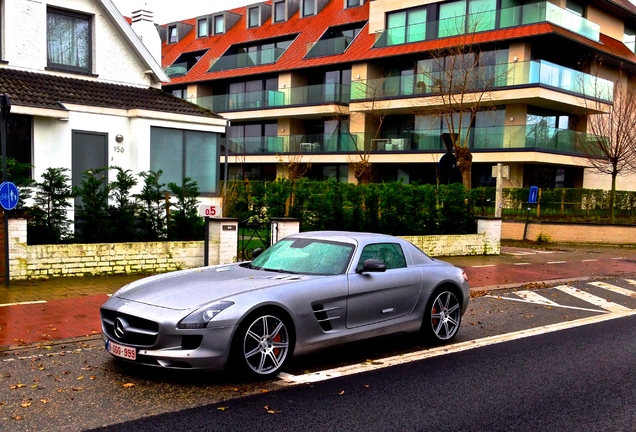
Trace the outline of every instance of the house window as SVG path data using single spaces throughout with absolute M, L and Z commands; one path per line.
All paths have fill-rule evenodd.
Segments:
M 316 0 L 302 0 L 302 16 L 304 17 L 311 16 L 315 15 L 317 11 L 316 4 Z
M 578 16 L 583 17 L 584 17 L 585 10 L 585 6 L 575 1 L 570 0 L 566 0 L 566 10 Z
M 150 158 L 150 169 L 154 171 L 163 170 L 161 181 L 165 183 L 173 182 L 178 185 L 182 184 L 184 178 L 188 177 L 197 183 L 199 192 L 203 195 L 217 192 L 219 173 L 218 137 L 216 133 L 155 127 L 151 127 Z
M 225 32 L 225 21 L 223 15 L 219 15 L 214 17 L 214 34 L 221 34 Z
M 168 43 L 171 44 L 178 42 L 178 35 L 177 26 L 175 25 L 173 26 L 169 26 L 168 29 Z
M 91 59 L 92 55 L 91 48 L 92 43 L 91 38 L 91 19 L 88 15 L 77 14 L 72 12 L 49 9 L 47 12 L 47 61 L 49 67 L 79 72 L 92 73 Z
M 363 4 L 363 0 L 345 0 L 345 4 L 346 8 L 355 7 L 359 6 Z
M 248 27 L 252 28 L 253 27 L 258 27 L 260 24 L 260 8 L 258 7 L 252 7 L 254 8 L 249 8 L 248 13 Z
M 174 89 L 172 90 L 172 94 L 176 97 L 184 99 L 188 98 L 187 97 L 187 88 L 182 88 L 180 89 Z
M 6 129 L 6 154 L 8 158 L 12 158 L 17 162 L 23 164 L 31 165 L 33 161 L 31 156 L 32 140 L 32 117 L 18 114 L 12 114 L 7 118 Z M 21 173 L 12 173 L 26 176 L 32 178 L 31 168 L 27 172 Z
M 284 1 L 279 1 L 274 3 L 274 22 L 282 22 L 286 21 L 286 0 L 282 0 Z
M 208 24 L 208 19 L 206 18 L 200 18 L 197 22 L 197 37 L 202 38 L 200 37 L 205 37 L 209 35 Z

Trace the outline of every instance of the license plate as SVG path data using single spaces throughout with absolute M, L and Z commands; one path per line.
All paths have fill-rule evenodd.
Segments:
M 108 341 L 106 344 L 106 348 L 108 352 L 115 356 L 123 358 L 129 360 L 136 360 L 136 355 L 137 353 L 135 348 L 124 346 Z

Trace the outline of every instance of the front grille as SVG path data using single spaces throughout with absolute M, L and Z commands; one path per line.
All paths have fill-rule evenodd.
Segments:
M 159 324 L 153 321 L 109 310 L 103 309 L 101 311 L 103 329 L 108 337 L 123 344 L 134 346 L 141 346 L 148 347 L 152 346 L 156 343 L 159 329 Z M 117 336 L 115 330 L 115 322 L 120 317 L 120 321 L 126 323 L 125 331 L 122 337 Z

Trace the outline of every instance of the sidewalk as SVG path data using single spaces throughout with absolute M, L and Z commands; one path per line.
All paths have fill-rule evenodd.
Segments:
M 79 337 L 97 337 L 101 331 L 99 307 L 119 288 L 146 275 L 117 275 L 111 276 L 72 278 L 56 278 L 39 281 L 13 281 L 9 287 L 0 286 L 0 351 L 9 346 L 13 347 L 33 343 L 47 344 L 53 341 Z M 636 248 L 559 245 L 547 245 L 541 248 L 522 244 L 502 246 L 502 255 L 496 256 L 446 257 L 441 259 L 465 268 L 473 291 L 485 291 L 527 284 L 546 284 L 598 277 L 620 276 L 636 277 Z

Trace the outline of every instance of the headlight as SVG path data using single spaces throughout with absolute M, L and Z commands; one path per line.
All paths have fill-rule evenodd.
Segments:
M 193 329 L 206 328 L 209 322 L 221 312 L 234 304 L 233 302 L 227 301 L 219 301 L 204 306 L 193 312 L 179 322 L 178 327 L 180 329 Z

